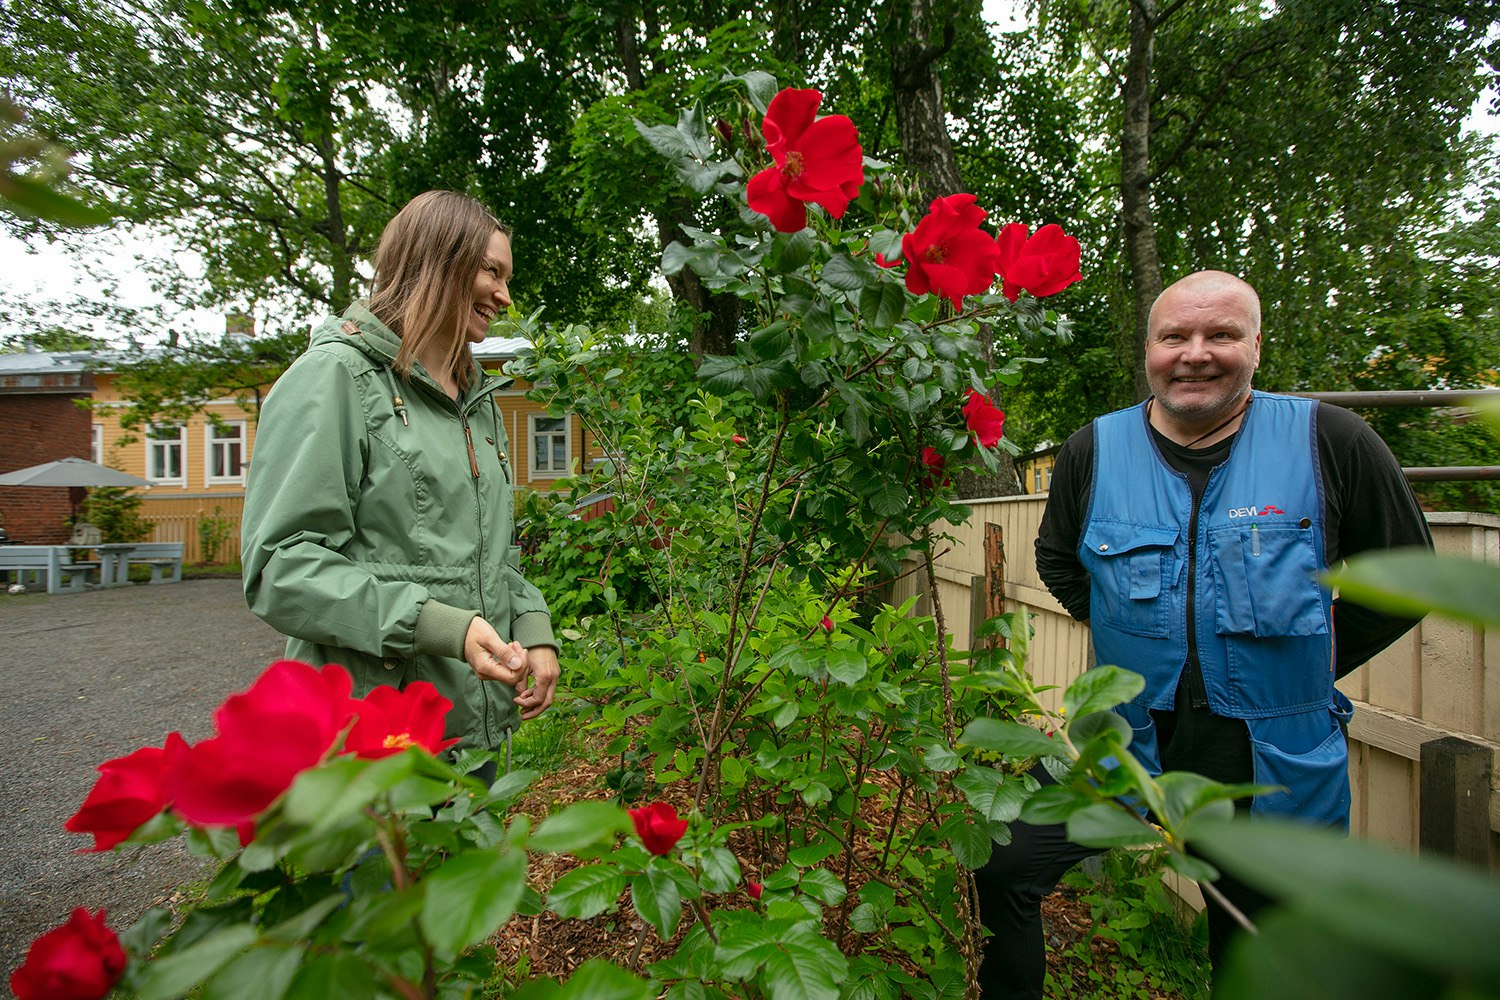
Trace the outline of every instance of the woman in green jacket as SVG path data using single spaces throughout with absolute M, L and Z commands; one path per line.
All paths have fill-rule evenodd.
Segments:
M 251 610 L 288 637 L 287 656 L 314 664 L 339 663 L 350 670 L 358 697 L 374 687 L 427 680 L 454 703 L 446 734 L 475 749 L 497 749 L 515 726 L 549 708 L 560 671 L 546 601 L 519 571 L 519 547 L 513 544 L 513 499 L 507 440 L 492 393 L 505 384 L 476 365 L 468 345 L 483 340 L 496 312 L 508 307 L 512 261 L 509 230 L 481 206 L 461 194 L 432 190 L 412 200 L 386 225 L 376 250 L 374 294 L 315 327 L 309 348 L 274 385 L 260 414 L 241 532 L 245 590 Z

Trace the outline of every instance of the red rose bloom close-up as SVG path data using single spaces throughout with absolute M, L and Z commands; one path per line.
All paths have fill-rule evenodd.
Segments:
M 1023 289 L 1038 298 L 1053 295 L 1080 279 L 1080 245 L 1076 239 L 1065 234 L 1060 226 L 1051 224 L 1042 227 L 1033 235 L 1029 235 L 1028 226 L 1012 222 L 1003 228 L 996 240 L 999 253 L 998 270 L 1003 279 L 1002 294 L 1013 303 Z
M 935 199 L 931 204 L 930 210 L 913 231 L 902 237 L 902 254 L 908 266 L 905 278 L 907 288 L 912 294 L 921 295 L 931 292 L 949 298 L 956 309 L 961 309 L 964 295 L 983 293 L 993 285 L 999 259 L 999 249 L 994 239 L 978 227 L 988 214 L 977 206 L 974 194 L 961 193 Z M 877 263 L 886 267 L 896 266 L 877 253 Z
M 660 856 L 668 854 L 685 833 L 688 826 L 688 820 L 679 818 L 674 807 L 669 804 L 658 802 L 636 809 L 628 810 L 637 833 L 650 853 Z
M 981 446 L 987 448 L 993 447 L 1002 439 L 1005 414 L 993 404 L 989 397 L 970 388 L 966 392 L 967 399 L 962 411 L 967 426 Z
M 833 218 L 841 218 L 864 180 L 863 157 L 857 130 L 849 118 L 840 114 L 815 118 L 823 95 L 818 90 L 785 88 L 772 99 L 762 124 L 762 132 L 775 164 L 757 173 L 747 184 L 747 200 L 751 209 L 769 217 L 777 231 L 796 232 L 807 226 L 806 202 L 821 205 Z
M 103 909 L 92 915 L 80 906 L 74 910 L 67 922 L 41 935 L 32 943 L 23 963 L 10 977 L 10 988 L 19 1000 L 97 1000 L 107 995 L 124 972 L 127 958 L 114 931 L 107 926 Z
M 95 845 L 80 852 L 85 853 L 108 850 L 129 837 L 136 829 L 162 811 L 167 804 L 164 790 L 165 752 L 163 748 L 147 747 L 98 765 L 100 776 L 78 811 L 65 822 L 64 827 L 71 832 L 93 834 Z
M 410 746 L 420 746 L 435 755 L 458 742 L 458 738 L 443 740 L 447 714 L 453 706 L 451 701 L 441 695 L 430 682 L 414 681 L 401 691 L 389 686 L 375 687 L 364 699 L 353 702 L 351 706 L 357 717 L 345 740 L 344 749 L 366 759 L 378 759 L 398 753 Z
M 176 733 L 168 739 L 165 789 L 175 811 L 191 823 L 203 825 L 238 825 L 256 816 L 289 787 L 298 773 L 319 763 L 350 718 L 352 681 L 344 668 L 330 664 L 320 670 L 304 663 L 284 659 L 273 664 L 244 692 L 230 696 L 215 714 L 216 736 L 189 747 Z

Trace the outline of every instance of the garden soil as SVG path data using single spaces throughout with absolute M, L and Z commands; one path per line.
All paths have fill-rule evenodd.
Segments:
M 212 712 L 228 694 L 244 688 L 284 650 L 284 639 L 248 611 L 238 578 L 217 578 L 57 595 L 0 593 L 0 756 L 6 763 L 0 783 L 0 964 L 6 982 L 35 936 L 65 920 L 74 907 L 105 908 L 111 926 L 122 930 L 154 903 L 168 902 L 181 887 L 206 878 L 210 863 L 186 854 L 182 838 L 143 848 L 97 854 L 73 853 L 93 841 L 62 829 L 95 782 L 97 764 L 147 745 L 160 746 L 168 732 L 179 731 L 191 742 L 212 734 Z

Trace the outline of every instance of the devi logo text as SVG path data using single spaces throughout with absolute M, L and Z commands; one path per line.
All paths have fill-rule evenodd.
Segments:
M 1272 515 L 1284 515 L 1285 511 L 1274 505 L 1265 505 L 1260 507 L 1250 506 L 1229 509 L 1228 518 L 1254 517 Z

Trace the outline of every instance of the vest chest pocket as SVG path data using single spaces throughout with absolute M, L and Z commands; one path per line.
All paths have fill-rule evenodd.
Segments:
M 1179 533 L 1175 527 L 1146 526 L 1117 522 L 1095 521 L 1088 526 L 1081 545 L 1083 561 L 1092 578 L 1091 615 L 1101 615 L 1106 622 L 1128 633 L 1158 638 L 1167 637 L 1169 601 L 1163 593 L 1169 590 L 1176 571 L 1175 547 Z
M 1304 636 L 1326 634 L 1329 630 L 1319 586 L 1314 576 L 1323 567 L 1316 551 L 1314 531 L 1291 524 L 1248 525 L 1230 524 L 1211 528 L 1207 536 L 1215 585 L 1216 630 L 1221 634 L 1247 634 L 1259 637 Z

